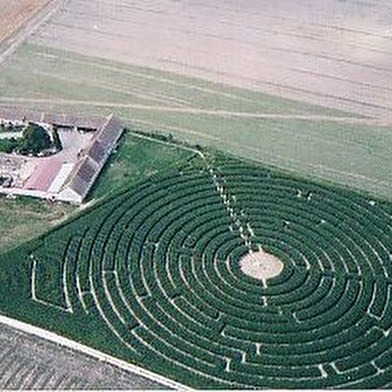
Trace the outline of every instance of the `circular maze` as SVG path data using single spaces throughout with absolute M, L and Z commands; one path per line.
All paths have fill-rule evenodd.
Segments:
M 124 351 L 140 364 L 188 385 L 204 388 L 314 388 L 337 387 L 375 388 L 392 384 L 392 219 L 385 204 L 376 203 L 356 194 L 333 189 L 226 158 L 218 158 L 210 165 L 191 162 L 180 170 L 159 177 L 117 197 L 90 214 L 90 223 L 84 232 L 72 237 L 66 250 L 68 299 L 74 311 L 94 315 L 107 325 Z M 284 263 L 283 271 L 273 278 L 261 280 L 248 276 L 241 271 L 240 261 L 246 254 L 264 250 Z

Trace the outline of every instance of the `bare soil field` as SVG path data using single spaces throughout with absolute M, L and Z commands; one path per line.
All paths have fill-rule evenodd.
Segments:
M 40 390 L 45 389 L 54 390 L 58 389 L 65 390 L 74 389 L 78 390 L 85 389 L 102 389 L 106 390 L 113 389 L 158 389 L 163 388 L 159 384 L 143 377 L 120 369 L 82 354 L 46 341 L 34 336 L 30 336 L 4 325 L 0 325 L 0 343 L 1 347 L 0 358 L 0 390 L 7 390 L 21 389 L 26 390 Z
M 0 43 L 11 35 L 17 30 L 39 10 L 50 1 L 48 0 L 0 0 L 0 7 L 2 23 L 0 25 Z
M 304 0 L 293 1 L 247 0 L 228 0 L 214 4 L 206 0 L 150 0 L 143 2 L 127 0 L 121 2 L 70 0 L 50 22 L 39 29 L 34 35 L 31 42 L 123 62 L 163 69 L 257 90 L 371 116 L 391 117 L 392 102 L 390 98 L 392 89 L 392 34 L 390 23 L 392 12 L 392 4 L 388 2 L 326 0 L 322 1 Z

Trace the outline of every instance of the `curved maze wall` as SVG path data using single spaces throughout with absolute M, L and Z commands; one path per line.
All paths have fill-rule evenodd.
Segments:
M 121 347 L 139 363 L 186 384 L 201 387 L 301 387 L 383 387 L 392 382 L 392 219 L 384 207 L 358 196 L 284 176 L 230 159 L 217 158 L 211 168 L 195 164 L 156 179 L 120 196 L 95 212 L 87 230 L 69 239 L 63 262 L 65 296 L 72 311 L 96 316 L 110 328 Z M 285 263 L 281 274 L 263 283 L 242 273 L 239 267 L 240 257 L 261 247 Z

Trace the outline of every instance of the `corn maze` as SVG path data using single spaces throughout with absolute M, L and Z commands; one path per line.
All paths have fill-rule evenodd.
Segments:
M 72 222 L 40 239 L 28 256 L 30 268 L 31 301 L 66 317 L 84 317 L 108 329 L 114 338 L 118 355 L 189 386 L 204 388 L 371 388 L 392 386 L 392 208 L 390 204 L 354 193 L 314 183 L 220 155 L 205 158 L 195 157 L 169 173 L 160 174 L 132 189 L 126 190 Z M 267 252 L 280 260 L 285 266 L 279 275 L 269 279 L 255 279 L 243 273 L 239 265 L 243 256 L 260 251 Z

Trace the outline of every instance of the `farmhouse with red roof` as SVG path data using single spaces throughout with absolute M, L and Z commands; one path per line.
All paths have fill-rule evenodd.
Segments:
M 0 123 L 7 124 L 7 123 L 18 124 L 32 123 L 40 125 L 46 128 L 56 128 L 58 132 L 63 149 L 54 155 L 43 157 L 32 157 L 13 154 L 0 154 L 0 175 L 4 180 L 0 187 L 0 193 L 12 195 L 24 195 L 63 201 L 79 204 L 83 202 L 125 129 L 122 122 L 113 115 L 106 117 L 91 117 L 71 116 L 63 114 L 49 114 L 17 108 L 0 108 Z

